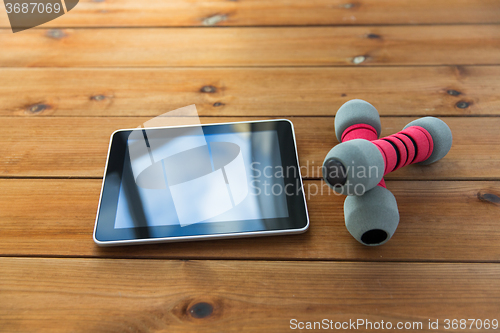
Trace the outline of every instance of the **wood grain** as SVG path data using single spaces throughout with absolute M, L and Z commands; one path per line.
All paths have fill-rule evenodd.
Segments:
M 0 116 L 145 116 L 153 117 L 185 105 L 196 104 L 200 115 L 213 116 L 331 116 L 345 102 L 356 97 L 367 100 L 377 107 L 381 115 L 407 116 L 444 115 L 500 115 L 500 110 L 497 106 L 500 101 L 500 66 L 441 66 L 435 67 L 310 68 L 222 68 L 204 69 L 190 68 L 120 69 L 0 68 Z
M 206 0 L 202 1 L 182 0 L 172 0 L 167 2 L 159 0 L 150 0 L 146 3 L 129 0 L 110 0 L 104 1 L 80 0 L 77 6 L 68 14 L 45 24 L 44 27 L 102 27 L 201 26 L 254 26 L 305 25 L 355 25 L 378 24 L 442 24 L 465 23 L 500 23 L 500 5 L 495 0 L 465 0 L 459 1 L 447 0 L 435 1 L 427 0 L 413 1 L 405 0 L 393 1 L 365 0 L 352 2 L 339 0 L 317 0 L 313 1 L 287 0 L 266 1 L 262 0 L 244 1 Z M 3 12 L 0 16 L 0 27 L 10 27 L 7 16 Z
M 305 181 L 310 219 L 310 230 L 300 235 L 242 239 L 103 248 L 96 246 L 92 239 L 92 235 L 101 186 L 101 180 L 1 179 L 0 184 L 3 194 L 0 198 L 0 219 L 2 226 L 0 237 L 0 256 L 52 256 L 122 258 L 247 259 L 327 260 L 398 261 L 433 261 L 500 262 L 500 231 L 498 227 L 498 218 L 500 211 L 500 182 L 390 181 L 386 183 L 397 199 L 401 220 L 398 230 L 389 242 L 379 247 L 366 247 L 356 242 L 344 227 L 343 202 L 345 197 L 333 194 L 326 185 L 316 181 Z
M 500 301 L 500 151 L 499 138 L 500 118 L 500 2 L 496 0 L 272 0 L 149 0 L 81 0 L 73 11 L 40 27 L 12 35 L 6 12 L 0 12 L 0 332 L 290 332 L 290 321 L 354 320 L 423 322 L 421 331 L 445 331 L 444 319 L 478 318 L 499 320 Z M 109 137 L 115 129 L 135 127 L 165 112 L 196 102 L 204 123 L 287 117 L 294 121 L 310 217 L 310 229 L 301 235 L 105 248 L 95 246 L 92 237 Z M 442 116 L 452 129 L 455 143 L 446 158 L 430 167 L 410 166 L 387 176 L 387 186 L 397 198 L 401 222 L 393 238 L 385 246 L 370 248 L 357 243 L 344 228 L 343 197 L 336 195 L 319 179 L 319 168 L 327 151 L 337 143 L 333 131 L 333 114 L 343 102 L 358 97 L 373 103 L 382 114 L 383 135 L 392 134 L 417 117 L 428 115 Z M 429 330 L 428 320 L 439 320 L 439 330 Z
M 83 117 L 79 118 L 65 117 L 3 117 L 0 126 L 0 142 L 4 142 L 0 148 L 0 177 L 103 177 L 110 136 L 114 130 L 126 128 L 135 128 L 151 118 L 141 117 Z M 500 147 L 497 139 L 500 126 L 500 118 L 459 118 L 443 118 L 449 125 L 454 136 L 454 143 L 451 150 L 444 159 L 430 166 L 420 166 L 412 165 L 387 175 L 386 179 L 443 180 L 500 179 Z M 295 126 L 298 150 L 302 173 L 305 178 L 320 178 L 323 160 L 329 150 L 338 143 L 334 135 L 333 125 L 334 117 L 291 117 Z M 383 117 L 382 122 L 383 129 L 382 137 L 398 132 L 415 117 Z M 203 123 L 212 123 L 262 119 L 241 117 L 235 118 L 208 117 L 201 118 Z M 185 124 L 185 120 L 179 118 L 172 124 Z
M 290 332 L 290 320 L 294 318 L 300 321 L 321 321 L 325 318 L 337 322 L 361 319 L 381 322 L 421 322 L 423 331 L 448 332 L 444 328 L 444 319 L 463 318 L 497 319 L 500 303 L 499 264 L 441 264 L 293 262 L 111 260 L 0 258 L 0 291 L 2 295 L 0 306 L 0 319 L 4 330 L 24 332 L 165 332 Z M 439 321 L 439 330 L 428 330 L 429 319 Z
M 0 67 L 93 67 L 210 66 L 228 67 L 235 66 L 302 66 L 439 65 L 479 65 L 498 64 L 500 53 L 500 29 L 493 25 L 448 25 L 440 26 L 321 27 L 269 28 L 256 27 L 215 29 L 196 28 L 94 29 L 65 29 L 58 31 L 43 29 L 31 29 L 15 35 L 8 29 L 0 29 L 0 44 L 2 48 L 0 55 Z

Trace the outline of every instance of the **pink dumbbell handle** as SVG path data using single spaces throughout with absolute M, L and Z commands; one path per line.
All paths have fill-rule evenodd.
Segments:
M 375 144 L 381 153 L 384 159 L 384 176 L 388 173 L 410 164 L 417 163 L 427 160 L 431 156 L 434 147 L 433 140 L 429 132 L 422 127 L 418 126 L 411 126 L 397 133 L 381 139 L 377 139 L 377 131 L 372 126 L 365 124 L 358 124 L 348 127 L 341 136 L 343 142 L 355 139 L 363 139 L 368 140 Z M 385 183 L 383 178 L 379 185 L 385 187 Z
M 341 140 L 343 142 L 349 141 L 355 139 L 364 139 L 369 141 L 373 141 L 378 139 L 377 131 L 371 125 L 363 124 L 356 124 L 349 127 L 342 133 Z

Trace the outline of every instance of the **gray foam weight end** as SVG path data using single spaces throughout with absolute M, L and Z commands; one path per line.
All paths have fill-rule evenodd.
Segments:
M 346 195 L 362 195 L 367 191 L 375 187 L 382 179 L 384 171 L 384 161 L 382 155 L 377 147 L 369 141 L 361 139 L 355 139 L 337 145 L 330 150 L 325 159 L 323 165 L 323 177 L 327 183 L 331 187 L 337 192 Z M 343 186 L 333 186 L 326 180 L 328 176 L 325 172 L 335 172 L 335 170 L 326 170 L 325 162 L 331 158 L 333 158 L 341 162 L 345 168 L 347 180 Z
M 347 197 L 344 203 L 344 207 L 345 223 L 348 230 L 353 237 L 361 243 L 368 246 L 374 246 L 381 245 L 388 241 L 393 235 L 399 223 L 399 214 L 396 200 L 393 194 L 385 188 L 378 186 L 367 192 L 362 196 L 351 196 Z
M 438 118 L 432 117 L 424 117 L 411 122 L 403 128 L 405 129 L 411 126 L 418 126 L 422 127 L 427 130 L 430 134 L 433 140 L 434 147 L 433 152 L 430 157 L 426 160 L 417 164 L 427 165 L 435 162 L 443 158 L 448 153 L 451 148 L 452 144 L 452 135 L 451 131 L 449 127 L 445 122 Z
M 381 130 L 381 125 L 379 113 L 371 104 L 363 100 L 358 99 L 354 99 L 347 102 L 340 107 L 335 116 L 335 133 L 338 140 L 340 143 L 343 132 L 350 126 L 358 124 L 365 124 L 370 125 L 376 129 L 378 138 L 380 136 Z

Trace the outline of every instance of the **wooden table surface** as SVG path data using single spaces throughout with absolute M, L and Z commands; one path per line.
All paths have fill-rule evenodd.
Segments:
M 0 10 L 0 332 L 270 332 L 293 331 L 292 319 L 302 322 L 365 320 L 424 324 L 419 331 L 448 331 L 445 319 L 482 319 L 483 329 L 468 326 L 460 332 L 486 331 L 486 320 L 500 319 L 500 2 L 496 0 L 234 0 L 83 0 L 69 13 L 43 26 L 12 34 L 5 11 Z M 204 123 L 287 117 L 295 123 L 299 156 L 304 173 L 310 219 L 310 230 L 302 235 L 110 248 L 99 248 L 93 243 L 92 235 L 110 134 L 116 129 L 135 127 L 154 116 L 195 103 Z M 402 222 L 387 245 L 366 248 L 355 241 L 344 228 L 343 196 L 313 194 L 321 185 L 319 168 L 327 151 L 337 143 L 333 129 L 334 113 L 345 101 L 355 98 L 365 99 L 377 107 L 382 116 L 383 136 L 395 133 L 411 120 L 426 115 L 440 116 L 449 124 L 454 136 L 453 148 L 443 160 L 431 166 L 409 166 L 385 177 L 397 199 Z M 429 329 L 429 321 L 439 321 L 438 329 Z

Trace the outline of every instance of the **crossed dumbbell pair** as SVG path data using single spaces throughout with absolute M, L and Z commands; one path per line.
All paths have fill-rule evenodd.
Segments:
M 426 165 L 436 162 L 447 154 L 452 144 L 452 133 L 447 124 L 438 118 L 424 117 L 411 122 L 400 132 L 378 140 L 381 130 L 381 124 L 378 112 L 370 103 L 358 99 L 349 101 L 340 107 L 335 116 L 335 134 L 340 143 L 330 150 L 323 164 L 323 178 L 336 192 L 347 195 L 344 205 L 345 224 L 352 236 L 364 245 L 376 246 L 387 242 L 393 235 L 399 223 L 399 213 L 395 196 L 386 188 L 383 176 L 404 166 L 415 163 Z

